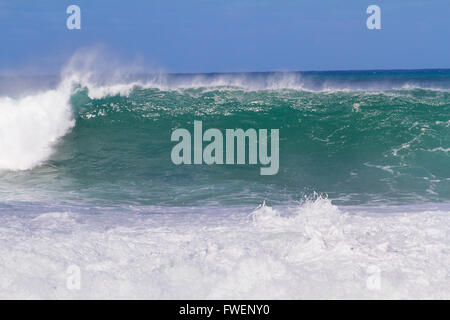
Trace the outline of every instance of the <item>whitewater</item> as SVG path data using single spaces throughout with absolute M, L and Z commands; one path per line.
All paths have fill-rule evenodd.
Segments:
M 2 212 L 0 219 L 0 298 L 49 299 L 118 299 L 122 298 L 181 299 L 373 299 L 449 299 L 449 208 L 438 208 L 411 211 L 410 207 L 391 209 L 382 214 L 362 208 L 349 210 L 332 205 L 329 200 L 319 198 L 290 208 L 273 208 L 265 205 L 253 210 L 246 208 L 161 209 L 162 214 L 144 214 L 140 212 L 112 212 L 108 210 L 92 214 L 71 209 L 38 213 L 22 211 L 16 214 Z M 80 267 L 81 285 L 80 290 L 68 290 L 66 284 L 69 276 L 68 268 L 73 265 Z
M 158 74 L 125 77 L 122 72 L 106 76 L 79 67 L 79 61 L 72 61 L 57 80 L 51 79 L 46 86 L 40 78 L 31 86 L 18 90 L 9 79 L 0 79 L 0 270 L 0 298 L 51 299 L 135 298 L 174 299 L 309 299 L 313 298 L 412 299 L 450 299 L 450 182 L 449 161 L 450 75 L 449 70 L 365 72 L 172 75 Z M 194 118 L 216 128 L 280 128 L 280 173 L 263 179 L 252 166 L 215 166 L 179 167 L 170 162 L 170 134 L 174 128 L 192 127 Z M 67 287 L 69 266 L 80 268 L 80 290 Z

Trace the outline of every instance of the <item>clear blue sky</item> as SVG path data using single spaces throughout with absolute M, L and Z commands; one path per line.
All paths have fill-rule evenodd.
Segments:
M 374 69 L 450 68 L 450 0 L 444 0 L 295 0 L 130 0 L 87 0 L 83 1 L 47 0 L 0 0 L 0 72 L 22 69 L 40 73 L 56 73 L 76 49 L 101 44 L 108 47 L 126 62 L 138 56 L 150 64 L 171 72 L 211 72 Z M 382 30 L 367 30 L 366 25 L 366 9 L 371 3 L 381 6 Z M 82 30 L 68 30 L 66 26 L 66 7 L 71 4 L 78 4 L 81 9 Z

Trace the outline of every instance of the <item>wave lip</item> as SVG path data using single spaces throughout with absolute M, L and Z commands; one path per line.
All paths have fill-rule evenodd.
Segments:
M 369 73 L 311 72 L 264 72 L 260 73 L 189 74 L 156 74 L 137 77 L 132 81 L 129 80 L 96 87 L 91 84 L 99 81 L 86 80 L 85 76 L 82 81 L 89 90 L 89 97 L 94 98 L 100 98 L 105 95 L 128 94 L 134 86 L 144 89 L 158 89 L 164 91 L 197 89 L 210 90 L 276 91 L 283 90 L 332 93 L 337 92 L 375 92 L 423 90 L 448 92 L 450 88 L 450 76 L 439 78 L 432 72 L 422 79 L 418 76 L 425 72 L 417 72 L 416 78 L 403 73 L 396 77 L 392 77 L 388 72 L 381 72 L 373 76 Z
M 58 89 L 14 99 L 9 97 L 4 97 L 0 98 L 0 151 L 0 169 L 7 170 L 24 170 L 31 169 L 46 160 L 52 152 L 52 147 L 56 141 L 70 130 L 74 125 L 69 98 L 70 94 L 66 90 Z

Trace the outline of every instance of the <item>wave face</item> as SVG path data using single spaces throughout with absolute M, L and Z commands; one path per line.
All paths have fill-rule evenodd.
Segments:
M 449 164 L 450 132 L 450 72 L 437 70 L 410 72 L 362 72 L 263 74 L 146 76 L 117 83 L 92 83 L 74 76 L 63 79 L 59 85 L 48 91 L 17 98 L 0 97 L 0 150 L 9 150 L 0 154 L 0 187 L 4 200 L 48 201 L 99 204 L 167 206 L 258 204 L 264 199 L 276 205 L 297 200 L 313 191 L 326 194 L 338 204 L 394 204 L 449 201 L 450 197 L 450 170 Z M 169 155 L 175 143 L 170 141 L 171 132 L 177 128 L 185 128 L 193 132 L 193 120 L 202 120 L 204 129 L 251 128 L 280 129 L 280 170 L 276 176 L 259 176 L 259 165 L 173 165 Z

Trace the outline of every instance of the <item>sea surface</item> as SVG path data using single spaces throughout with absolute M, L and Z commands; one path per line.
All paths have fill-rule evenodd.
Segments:
M 450 70 L 310 72 L 274 73 L 97 75 L 72 70 L 59 76 L 0 78 L 0 297 L 21 298 L 450 298 Z M 260 165 L 175 165 L 171 160 L 171 133 L 179 127 L 193 132 L 193 120 L 202 120 L 203 129 L 279 129 L 279 172 L 271 176 L 260 176 Z M 73 264 L 81 269 L 81 289 L 72 291 L 67 286 L 67 268 Z

